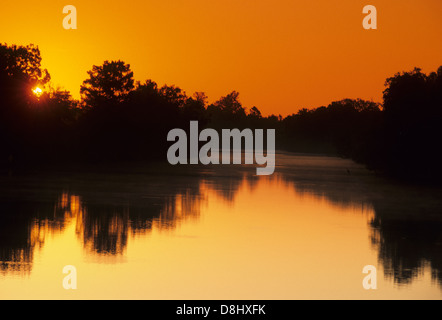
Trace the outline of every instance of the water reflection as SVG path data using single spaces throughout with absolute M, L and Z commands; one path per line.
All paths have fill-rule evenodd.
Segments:
M 442 192 L 440 188 L 402 184 L 376 176 L 350 161 L 333 158 L 310 157 L 305 156 L 297 160 L 294 169 L 289 165 L 292 159 L 282 157 L 286 162 L 281 171 L 285 173 L 283 178 L 293 183 L 296 192 L 314 194 L 318 197 L 325 197 L 329 202 L 342 208 L 353 207 L 360 207 L 362 212 L 367 208 L 373 211 L 374 215 L 368 222 L 371 228 L 370 238 L 372 245 L 378 252 L 378 259 L 382 263 L 386 277 L 391 278 L 399 285 L 409 284 L 421 274 L 426 267 L 430 267 L 433 280 L 442 288 Z M 310 183 L 314 178 L 316 183 Z
M 83 194 L 64 191 L 58 196 L 49 196 L 56 191 L 49 189 L 44 184 L 39 186 L 31 197 L 27 197 L 28 188 L 14 195 L 15 199 L 2 201 L 0 205 L 0 258 L 2 271 L 30 271 L 32 266 L 33 253 L 44 245 L 46 238 L 52 234 L 62 232 L 66 225 L 74 220 L 76 234 L 86 250 L 93 253 L 115 255 L 123 254 L 126 248 L 129 235 L 149 232 L 152 228 L 163 229 L 173 228 L 183 220 L 198 218 L 202 201 L 197 183 L 192 185 L 193 181 L 188 180 L 186 185 L 173 186 L 166 181 L 161 184 L 151 181 L 149 185 L 143 185 L 144 192 L 132 205 L 130 198 L 135 196 L 132 192 L 141 193 L 134 185 L 124 193 L 120 191 L 121 186 L 125 187 L 125 181 L 122 177 L 116 177 L 113 184 L 95 186 L 91 183 Z M 38 200 L 39 190 L 43 190 L 44 201 Z M 56 189 L 57 185 L 50 187 Z
M 442 248 L 442 222 L 435 220 L 428 220 L 426 216 L 415 219 L 406 217 L 399 219 L 396 217 L 390 217 L 390 212 L 386 211 L 378 210 L 376 216 L 371 222 L 373 232 L 371 237 L 373 245 L 379 252 L 378 256 L 384 267 L 386 276 L 393 278 L 395 282 L 401 285 L 406 285 L 410 283 L 421 275 L 424 268 L 428 266 L 431 268 L 433 282 L 436 281 L 442 288 L 442 260 L 441 256 Z M 420 203 L 409 203 L 416 206 L 408 208 L 419 208 Z M 416 210 L 417 215 L 422 213 Z M 380 209 L 377 205 L 376 209 Z
M 282 183 L 291 189 L 297 198 L 313 197 L 317 203 L 323 201 L 344 211 L 350 208 L 369 218 L 371 248 L 364 248 L 360 250 L 375 250 L 386 277 L 403 286 L 410 284 L 421 275 L 426 268 L 430 268 L 433 280 L 442 288 L 442 235 L 441 190 L 425 187 L 399 185 L 376 176 L 350 161 L 340 159 L 282 154 L 278 157 L 277 173 L 271 177 L 257 177 L 253 175 L 255 168 L 239 167 L 206 168 L 191 167 L 184 169 L 166 169 L 134 167 L 125 172 L 84 173 L 80 175 L 71 173 L 57 174 L 31 175 L 3 178 L 0 202 L 0 269 L 3 274 L 30 275 L 35 253 L 43 248 L 48 237 L 63 233 L 67 225 L 74 224 L 76 238 L 82 245 L 87 255 L 124 256 L 128 247 L 129 239 L 148 234 L 154 230 L 173 230 L 182 224 L 200 220 L 203 209 L 210 204 L 209 194 L 214 193 L 228 205 L 233 205 L 239 189 L 246 187 L 252 191 L 261 183 L 274 184 Z M 254 212 L 247 212 L 248 219 L 254 220 Z M 278 211 L 279 204 L 275 202 L 274 207 Z
M 45 239 L 49 234 L 62 230 L 65 223 L 64 217 L 58 216 L 54 206 L 41 203 L 36 207 L 34 203 L 24 203 L 13 201 L 15 202 L 2 203 L 0 207 L 0 268 L 1 272 L 10 271 L 21 273 L 29 273 L 32 267 L 34 251 L 39 249 L 44 245 Z M 53 212 L 53 217 L 49 217 L 49 212 Z

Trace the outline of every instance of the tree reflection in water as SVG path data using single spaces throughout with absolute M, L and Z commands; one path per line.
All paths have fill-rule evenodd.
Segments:
M 0 271 L 4 273 L 17 273 L 26 274 L 32 271 L 34 252 L 43 246 L 47 237 L 62 232 L 67 224 L 74 222 L 77 237 L 87 252 L 103 255 L 125 255 L 129 237 L 148 233 L 155 229 L 162 230 L 175 228 L 184 221 L 199 219 L 202 207 L 209 202 L 207 189 L 214 191 L 227 202 L 234 203 L 236 192 L 245 181 L 251 190 L 263 179 L 283 181 L 298 194 L 308 194 L 341 208 L 358 207 L 372 210 L 374 215 L 369 221 L 371 232 L 370 236 L 372 245 L 378 253 L 378 258 L 384 268 L 386 277 L 401 285 L 409 284 L 422 273 L 423 268 L 430 266 L 433 280 L 442 288 L 442 215 L 441 211 L 442 193 L 440 189 L 420 186 L 403 185 L 380 178 L 348 160 L 323 157 L 297 156 L 282 153 L 278 158 L 278 172 L 271 178 L 254 176 L 254 167 L 193 168 L 139 171 L 135 167 L 129 172 L 93 174 L 56 174 L 3 178 L 0 206 Z

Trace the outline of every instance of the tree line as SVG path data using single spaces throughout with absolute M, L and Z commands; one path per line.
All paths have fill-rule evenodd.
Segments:
M 41 53 L 35 45 L 21 46 L 0 44 L 0 156 L 2 168 L 13 166 L 27 166 L 38 163 L 45 164 L 146 160 L 165 160 L 168 144 L 166 140 L 167 133 L 174 128 L 188 129 L 190 120 L 198 120 L 200 128 L 250 128 L 277 129 L 277 148 L 296 152 L 328 154 L 351 158 L 374 170 L 400 178 L 437 181 L 442 175 L 439 146 L 442 136 L 442 67 L 427 75 L 417 68 L 409 72 L 398 73 L 386 80 L 382 104 L 360 99 L 344 99 L 319 108 L 303 109 L 284 118 L 279 115 L 263 116 L 256 106 L 248 110 L 240 102 L 238 92 L 234 91 L 209 104 L 205 93 L 197 92 L 190 96 L 177 86 L 160 86 L 152 80 L 136 82 L 129 64 L 122 61 L 105 61 L 101 66 L 93 66 L 80 88 L 81 100 L 75 100 L 68 91 L 50 87 L 50 73 L 41 67 Z M 39 96 L 31 91 L 39 86 L 46 88 Z

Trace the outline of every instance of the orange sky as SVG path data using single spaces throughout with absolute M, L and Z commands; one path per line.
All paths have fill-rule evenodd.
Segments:
M 137 80 L 151 79 L 161 84 L 174 84 L 185 90 L 189 95 L 196 91 L 205 91 L 211 103 L 232 90 L 239 91 L 241 100 L 246 109 L 256 105 L 265 116 L 272 113 L 286 115 L 305 107 L 317 107 L 342 98 L 360 98 L 381 101 L 385 79 L 397 72 L 419 67 L 425 72 L 435 71 L 442 63 L 442 18 L 442 0 L 211 0 L 127 1 L 103 0 L 45 0 L 37 1 L 23 0 L 19 1 L 2 1 L 0 15 L 0 41 L 9 44 L 37 44 L 42 52 L 44 67 L 48 68 L 54 84 L 69 90 L 78 98 L 80 85 L 93 65 L 101 65 L 103 61 L 120 59 L 130 64 Z M 378 31 L 362 29 L 362 8 L 367 4 L 376 5 L 378 12 Z M 75 5 L 78 12 L 78 30 L 63 30 L 63 7 L 69 4 Z

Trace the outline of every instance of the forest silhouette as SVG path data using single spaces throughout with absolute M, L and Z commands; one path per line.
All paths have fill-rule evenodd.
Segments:
M 188 129 L 190 120 L 199 120 L 199 128 L 213 128 L 219 130 L 223 128 L 276 128 L 277 148 L 296 152 L 327 154 L 350 158 L 365 165 L 370 169 L 402 179 L 421 181 L 438 182 L 442 176 L 441 158 L 439 146 L 442 136 L 442 65 L 438 70 L 427 75 L 417 68 L 409 72 L 398 73 L 386 80 L 382 104 L 358 99 L 346 99 L 313 109 L 303 109 L 284 118 L 279 115 L 263 116 L 256 106 L 247 111 L 239 99 L 239 92 L 233 91 L 210 105 L 204 92 L 196 92 L 190 97 L 179 87 L 166 85 L 159 87 L 154 81 L 136 82 L 129 64 L 122 61 L 106 61 L 100 66 L 93 66 L 80 88 L 81 100 L 75 100 L 68 91 L 50 87 L 50 73 L 41 67 L 41 53 L 36 45 L 21 46 L 0 44 L 0 171 L 5 172 L 37 165 L 51 165 L 71 163 L 95 163 L 146 160 L 165 161 L 169 144 L 166 140 L 167 133 L 174 128 Z M 38 95 L 32 91 L 37 87 L 46 89 Z

